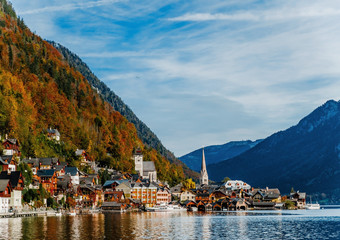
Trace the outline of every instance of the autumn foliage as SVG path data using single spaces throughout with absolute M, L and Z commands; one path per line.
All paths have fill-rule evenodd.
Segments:
M 17 138 L 21 144 L 22 157 L 58 157 L 62 160 L 68 161 L 74 165 L 78 165 L 76 157 L 71 154 L 78 148 L 87 150 L 90 156 L 102 165 L 110 166 L 123 171 L 132 172 L 134 168 L 134 163 L 131 159 L 134 149 L 140 147 L 144 149 L 147 160 L 154 161 L 161 180 L 166 180 L 174 184 L 183 179 L 183 172 L 182 167 L 170 163 L 153 149 L 145 148 L 137 135 L 134 125 L 128 121 L 109 104 L 102 99 L 81 74 L 69 66 L 58 51 L 48 43 L 29 30 L 22 21 L 6 9 L 11 9 L 5 1 L 1 0 L 2 10 L 0 14 L 0 133 L 3 137 L 6 133 L 13 138 Z M 62 143 L 58 145 L 44 138 L 44 131 L 50 127 L 58 129 L 61 134 Z

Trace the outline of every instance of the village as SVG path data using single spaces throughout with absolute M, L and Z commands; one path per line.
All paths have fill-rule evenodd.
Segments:
M 111 169 L 98 167 L 95 161 L 89 158 L 85 150 L 78 149 L 75 153 L 81 160 L 81 165 L 90 168 L 94 173 L 88 174 L 73 166 L 72 167 L 56 158 L 20 158 L 20 142 L 16 139 L 7 138 L 2 141 L 3 154 L 0 158 L 0 217 L 19 216 L 25 216 L 42 209 L 44 214 L 76 214 L 103 211 L 143 211 L 154 210 L 159 206 L 176 205 L 188 211 L 211 211 L 267 209 L 304 209 L 306 205 L 306 193 L 293 191 L 287 196 L 281 196 L 280 190 L 276 188 L 255 188 L 243 181 L 226 179 L 223 183 L 216 183 L 209 181 L 205 160 L 204 149 L 202 149 L 202 160 L 200 178 L 198 186 L 190 179 L 172 187 L 158 180 L 154 161 L 143 161 L 143 155 L 141 149 L 137 148 L 134 153 L 132 161 L 134 161 L 136 174 L 124 173 Z M 47 129 L 48 138 L 56 142 L 60 142 L 60 132 L 56 129 Z M 24 176 L 33 176 L 28 184 Z

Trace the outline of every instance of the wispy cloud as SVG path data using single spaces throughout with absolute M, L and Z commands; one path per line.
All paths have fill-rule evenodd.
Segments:
M 233 14 L 217 13 L 188 13 L 177 17 L 169 18 L 166 20 L 173 21 L 194 21 L 216 21 L 220 20 L 227 21 L 250 21 L 273 20 L 287 20 L 297 18 L 310 18 L 340 15 L 340 10 L 331 8 L 321 9 L 306 8 L 306 9 L 293 10 L 291 9 L 286 9 L 278 11 L 277 10 L 265 11 L 249 11 L 241 12 Z
M 19 15 L 30 15 L 35 14 L 52 12 L 69 11 L 79 9 L 85 9 L 89 8 L 98 7 L 118 2 L 122 2 L 124 0 L 102 0 L 98 1 L 94 1 L 82 3 L 73 3 L 55 6 L 49 6 L 41 8 L 33 9 L 25 11 L 19 12 Z

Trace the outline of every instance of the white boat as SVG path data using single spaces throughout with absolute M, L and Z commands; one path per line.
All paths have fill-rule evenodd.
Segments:
M 314 203 L 309 203 L 311 204 L 306 204 L 306 209 L 309 210 L 316 210 L 320 209 L 320 204 L 316 203 L 312 204 Z
M 146 211 L 153 212 L 172 212 L 183 211 L 187 211 L 187 209 L 182 207 L 178 205 L 156 205 L 152 207 L 148 207 L 147 206 Z
M 316 210 L 320 209 L 320 204 L 317 203 L 317 202 L 313 204 L 312 202 L 311 195 L 310 198 L 310 203 L 306 204 L 306 209 L 309 210 Z

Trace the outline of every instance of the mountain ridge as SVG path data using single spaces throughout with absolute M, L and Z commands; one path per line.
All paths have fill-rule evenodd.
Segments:
M 283 192 L 288 193 L 293 186 L 295 190 L 307 191 L 319 196 L 324 196 L 329 202 L 340 202 L 340 107 L 340 103 L 334 100 L 330 100 L 325 103 L 300 120 L 298 124 L 287 129 L 273 134 L 265 139 L 253 148 L 229 160 L 207 166 L 209 174 L 213 179 L 218 181 L 226 177 L 241 179 L 246 181 L 253 186 L 266 186 L 279 187 Z
M 206 161 L 208 166 L 208 164 L 218 163 L 222 161 L 227 160 L 240 154 L 248 150 L 256 145 L 263 140 L 257 140 L 253 141 L 249 140 L 245 140 L 243 141 L 232 141 L 224 144 L 216 145 L 212 145 L 204 147 Z M 182 156 L 179 159 L 183 162 L 190 168 L 195 171 L 200 171 L 201 167 L 202 152 L 201 148 L 200 148 Z

